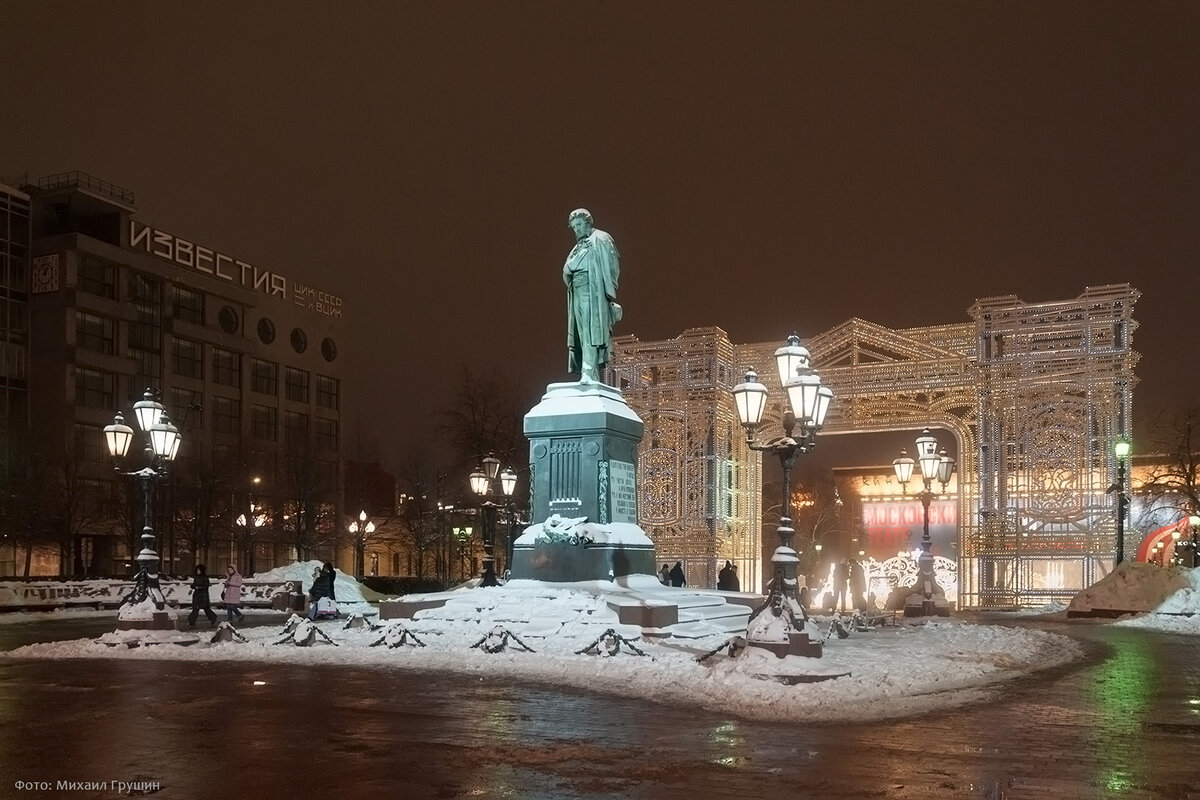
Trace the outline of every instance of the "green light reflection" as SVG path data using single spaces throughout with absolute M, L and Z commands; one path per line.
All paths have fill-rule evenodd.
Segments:
M 1097 667 L 1091 693 L 1097 715 L 1095 743 L 1101 764 L 1098 785 L 1114 793 L 1127 791 L 1139 782 L 1136 771 L 1143 771 L 1147 763 L 1141 733 L 1147 715 L 1153 687 L 1160 677 L 1156 662 L 1146 643 L 1136 638 L 1118 638 L 1113 642 L 1114 654 Z

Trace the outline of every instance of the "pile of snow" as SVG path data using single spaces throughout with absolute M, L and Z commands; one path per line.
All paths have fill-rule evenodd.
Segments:
M 1142 562 L 1123 562 L 1112 572 L 1074 597 L 1068 607 L 1068 613 L 1113 612 L 1143 613 L 1148 612 L 1179 614 L 1200 614 L 1200 569 L 1173 566 L 1161 567 L 1155 564 Z
M 256 573 L 254 580 L 271 583 L 285 581 L 301 582 L 302 591 L 306 596 L 312 585 L 315 575 L 320 572 L 324 562 L 317 560 L 303 562 L 296 562 L 261 573 Z M 365 586 L 349 575 L 335 569 L 335 597 L 340 607 L 347 604 L 351 606 L 363 605 L 385 599 L 386 595 L 381 594 Z
M 319 637 L 309 646 L 275 645 L 292 631 L 259 626 L 242 630 L 247 642 L 199 642 L 187 647 L 171 645 L 110 647 L 93 640 L 36 644 L 20 648 L 3 657 L 44 659 L 97 658 L 267 662 L 426 670 L 529 682 L 644 698 L 654 702 L 693 705 L 741 717 L 787 721 L 860 721 L 901 717 L 986 699 L 1003 690 L 1001 683 L 1081 658 L 1082 648 L 1069 638 L 1045 632 L 940 619 L 852 633 L 848 639 L 829 638 L 822 658 L 777 657 L 759 648 L 749 648 L 731 659 L 727 634 L 693 641 L 645 637 L 636 626 L 620 626 L 612 609 L 591 591 L 523 581 L 513 585 L 460 592 L 445 607 L 418 612 L 417 618 L 391 621 L 387 629 L 351 628 L 339 620 L 318 625 L 338 646 L 334 647 Z M 480 644 L 499 627 L 534 651 L 526 652 L 513 643 L 500 652 L 488 653 Z M 625 644 L 611 656 L 602 641 L 622 636 L 647 655 L 640 656 Z M 312 561 L 279 575 L 284 579 L 311 579 Z M 834 680 L 788 685 L 783 679 L 790 676 L 814 677 L 847 674 Z M 419 638 L 425 647 L 386 645 L 398 641 L 401 629 Z

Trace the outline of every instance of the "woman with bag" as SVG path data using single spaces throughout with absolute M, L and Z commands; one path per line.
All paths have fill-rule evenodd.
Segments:
M 236 617 L 239 622 L 244 618 L 244 614 L 240 611 L 240 607 L 243 584 L 243 578 L 238 571 L 235 565 L 228 565 L 227 572 L 222 598 L 227 614 L 228 621 L 232 623 Z
M 327 597 L 331 603 L 336 603 L 334 590 L 335 572 L 333 565 L 329 562 L 325 562 L 320 572 L 315 578 L 309 593 L 311 601 L 308 615 L 309 619 L 315 621 L 319 610 L 320 600 Z

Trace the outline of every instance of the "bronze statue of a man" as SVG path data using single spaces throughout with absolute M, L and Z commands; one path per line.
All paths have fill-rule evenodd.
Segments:
M 563 276 L 568 298 L 568 326 L 567 331 L 568 371 L 580 374 L 581 383 L 599 382 L 603 366 L 609 362 L 612 352 L 612 325 L 621 318 L 622 310 L 616 299 L 619 271 L 619 255 L 612 237 L 605 232 L 593 228 L 593 218 L 586 209 L 577 209 L 569 215 L 568 223 L 578 239 L 564 263 Z

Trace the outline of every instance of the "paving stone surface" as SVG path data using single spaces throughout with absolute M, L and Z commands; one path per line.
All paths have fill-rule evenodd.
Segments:
M 507 798 L 569 800 L 573 798 L 932 798 L 1038 799 L 1153 798 L 1200 800 L 1200 639 L 1060 620 L 1017 618 L 1003 622 L 1063 632 L 1087 643 L 1086 661 L 997 689 L 987 701 L 956 710 L 876 724 L 772 725 L 636 700 L 439 674 L 285 665 L 114 660 L 48 662 L 0 661 L 0 797 L 117 797 L 116 792 L 16 792 L 15 780 L 88 781 L 141 779 L 162 783 L 154 798 L 298 797 Z M 108 628 L 103 621 L 0 626 L 0 651 L 31 641 L 95 635 Z

